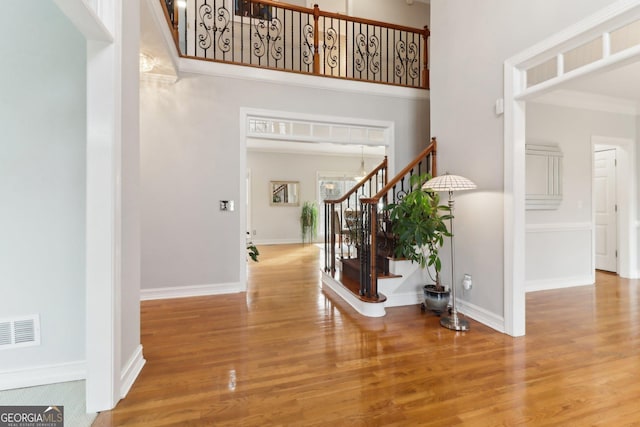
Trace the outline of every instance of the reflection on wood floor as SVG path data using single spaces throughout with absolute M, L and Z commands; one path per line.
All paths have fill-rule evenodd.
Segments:
M 142 302 L 142 342 L 147 363 L 127 397 L 112 411 L 100 414 L 94 426 L 204 426 L 335 425 L 532 426 L 639 425 L 640 419 L 640 296 L 638 280 L 623 280 L 611 274 L 597 273 L 597 285 L 527 294 L 527 336 L 514 339 L 471 320 L 471 332 L 454 332 L 440 327 L 437 316 L 421 313 L 419 306 L 390 308 L 383 319 L 366 319 L 322 293 L 320 282 L 320 249 L 313 245 L 260 246 L 260 263 L 249 265 L 249 292 L 241 294 Z

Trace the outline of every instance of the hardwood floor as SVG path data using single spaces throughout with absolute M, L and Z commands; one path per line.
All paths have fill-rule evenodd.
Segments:
M 384 318 L 366 320 L 324 294 L 320 287 L 320 250 L 315 245 L 260 246 L 260 263 L 249 265 L 249 292 L 242 294 L 142 302 L 142 341 L 147 364 L 128 395 L 114 410 L 100 414 L 94 426 L 205 426 L 332 425 L 535 426 L 640 425 L 640 281 L 620 279 L 613 274 L 597 273 L 597 285 L 527 294 L 527 337 L 514 339 L 471 320 L 471 331 L 457 333 L 440 327 L 436 315 L 421 313 L 419 306 L 389 308 Z

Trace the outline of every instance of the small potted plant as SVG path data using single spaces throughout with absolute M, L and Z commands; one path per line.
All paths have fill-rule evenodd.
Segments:
M 307 201 L 303 204 L 301 212 L 300 221 L 301 228 L 302 242 L 304 244 L 306 238 L 309 243 L 313 242 L 317 236 L 318 216 L 318 207 L 316 203 Z
M 444 238 L 451 235 L 447 228 L 445 221 L 451 219 L 449 206 L 441 205 L 438 193 L 431 190 L 422 189 L 422 184 L 432 177 L 428 174 L 414 175 L 410 178 L 411 191 L 407 194 L 398 203 L 390 204 L 385 209 L 389 211 L 389 219 L 392 224 L 392 231 L 395 236 L 395 255 L 418 263 L 422 268 L 426 270 L 433 283 L 424 286 L 425 306 L 438 314 L 443 312 L 449 302 L 449 291 L 445 289 L 440 280 L 441 262 L 439 255 L 439 249 L 443 246 Z
M 255 244 L 251 241 L 249 240 L 250 234 L 247 230 L 246 234 L 247 236 L 246 248 L 248 257 L 255 262 L 258 262 L 258 257 L 260 254 L 258 249 Z
M 249 242 L 248 244 L 247 242 L 247 253 L 250 258 L 255 262 L 258 262 L 259 251 L 258 249 L 253 243 Z

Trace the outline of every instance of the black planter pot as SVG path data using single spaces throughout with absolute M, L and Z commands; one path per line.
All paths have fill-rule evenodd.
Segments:
M 436 290 L 436 285 L 425 285 L 423 289 L 424 295 L 424 302 L 426 309 L 431 311 L 438 315 L 442 314 L 446 310 L 449 303 L 450 297 L 450 291 L 448 290 L 440 291 Z

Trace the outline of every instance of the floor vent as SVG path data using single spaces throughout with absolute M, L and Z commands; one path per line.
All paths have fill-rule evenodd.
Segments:
M 14 348 L 30 346 L 35 346 L 40 344 L 40 327 L 38 314 L 10 319 L 4 319 L 0 320 L 0 350 Z

